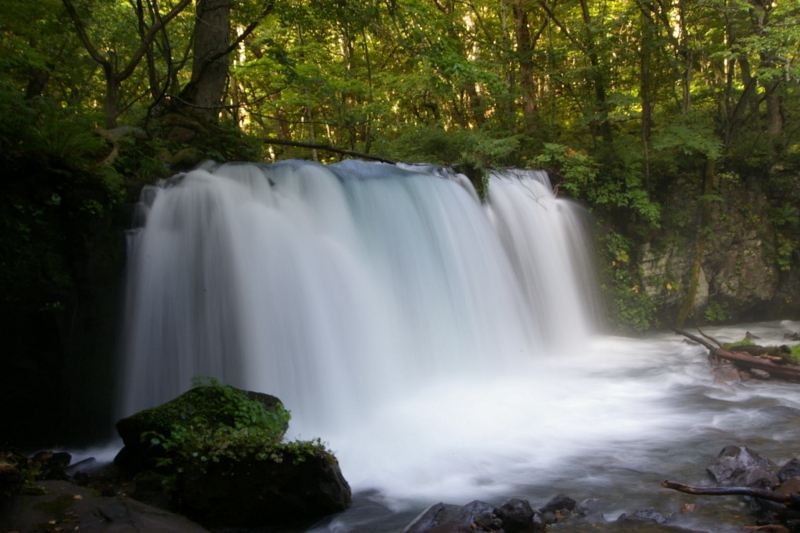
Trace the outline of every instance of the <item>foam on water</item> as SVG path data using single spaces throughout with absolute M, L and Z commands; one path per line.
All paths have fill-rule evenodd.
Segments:
M 232 384 L 274 394 L 293 412 L 289 437 L 323 438 L 335 452 L 348 479 L 363 506 L 320 527 L 319 531 L 380 531 L 381 514 L 420 509 L 439 500 L 463 503 L 475 498 L 546 497 L 557 491 L 605 491 L 613 506 L 640 496 L 624 487 L 632 475 L 664 479 L 678 461 L 702 472 L 702 453 L 769 430 L 774 450 L 798 437 L 797 423 L 773 424 L 774 420 L 791 420 L 800 398 L 792 387 L 751 383 L 725 390 L 714 387 L 703 349 L 665 332 L 640 339 L 598 336 L 591 247 L 582 228 L 585 214 L 573 203 L 553 197 L 545 174 L 517 171 L 490 178 L 490 203 L 482 207 L 468 179 L 440 169 L 346 162 L 328 167 L 301 161 L 272 165 L 209 165 L 144 191 L 139 217 L 143 227 L 131 232 L 125 362 L 121 411 L 125 414 L 169 400 L 188 388 L 193 375 L 212 375 Z M 787 322 L 709 329 L 709 334 L 738 341 L 746 328 L 770 342 L 782 343 L 782 332 L 800 330 L 800 324 Z M 367 499 L 383 511 L 363 510 Z

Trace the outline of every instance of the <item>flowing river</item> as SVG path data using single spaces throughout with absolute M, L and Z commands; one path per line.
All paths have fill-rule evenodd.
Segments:
M 705 469 L 726 444 L 747 444 L 780 464 L 799 454 L 800 396 L 794 385 L 750 381 L 723 388 L 713 383 L 705 350 L 672 333 L 652 334 L 639 339 L 603 336 L 586 212 L 571 202 L 553 197 L 546 174 L 521 170 L 494 175 L 489 182 L 490 203 L 482 205 L 468 180 L 445 169 L 346 162 L 329 166 L 289 161 L 273 165 L 210 165 L 143 191 L 138 230 L 131 231 L 125 357 L 119 408 L 121 416 L 166 401 L 187 389 L 193 375 L 212 375 L 232 384 L 277 395 L 293 413 L 289 438 L 322 438 L 336 454 L 355 495 L 353 508 L 309 529 L 316 532 L 399 532 L 425 507 L 441 501 L 461 505 L 478 498 L 497 505 L 512 497 L 528 499 L 535 508 L 559 492 L 577 499 L 598 498 L 605 519 L 653 506 L 682 526 L 724 532 L 750 519 L 738 498 L 698 498 L 659 488 L 665 478 L 696 485 L 709 484 Z M 723 341 L 740 340 L 748 329 L 766 344 L 783 344 L 783 333 L 800 331 L 800 323 L 781 322 L 708 329 Z M 680 514 L 681 503 L 697 502 L 696 512 Z

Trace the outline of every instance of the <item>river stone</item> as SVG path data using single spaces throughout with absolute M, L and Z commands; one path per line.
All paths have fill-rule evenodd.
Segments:
M 554 512 L 562 510 L 574 510 L 577 502 L 573 499 L 563 494 L 558 494 L 550 499 L 539 510 L 541 513 Z
M 783 495 L 800 494 L 800 477 L 792 477 L 785 481 L 773 490 L 776 492 Z
M 778 472 L 778 476 L 781 482 L 785 482 L 794 477 L 800 477 L 800 458 L 793 458 L 784 465 Z
M 706 469 L 718 484 L 726 486 L 772 486 L 777 485 L 778 479 L 775 474 L 778 470 L 777 464 L 744 446 L 731 445 L 724 448 L 717 457 L 714 463 Z
M 510 499 L 494 510 L 494 514 L 502 521 L 502 527 L 506 533 L 521 533 L 530 531 L 532 527 L 532 520 L 534 513 L 533 509 L 528 501 L 519 499 Z
M 499 532 L 503 531 L 501 522 L 494 513 L 494 507 L 487 503 L 477 500 L 461 507 L 449 504 L 439 503 L 428 508 L 416 518 L 404 529 L 402 533 L 454 533 Z

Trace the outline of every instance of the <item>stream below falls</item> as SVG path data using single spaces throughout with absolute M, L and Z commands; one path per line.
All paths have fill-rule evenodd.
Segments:
M 601 498 L 600 510 L 608 521 L 646 507 L 654 507 L 674 525 L 709 532 L 741 531 L 740 526 L 756 524 L 740 497 L 695 497 L 659 487 L 666 478 L 692 485 L 713 485 L 705 470 L 723 447 L 732 444 L 747 445 L 780 465 L 800 453 L 800 386 L 785 383 L 746 381 L 726 390 L 714 385 L 705 348 L 686 343 L 677 334 L 663 332 L 640 338 L 596 337 L 573 353 L 541 358 L 517 369 L 513 376 L 487 374 L 422 388 L 376 410 L 370 418 L 322 437 L 334 451 L 355 494 L 352 509 L 305 530 L 317 533 L 398 533 L 427 507 L 440 501 L 461 506 L 477 498 L 498 506 L 510 498 L 528 499 L 535 508 L 560 492 L 577 500 Z M 783 333 L 800 331 L 800 322 L 782 321 L 706 329 L 708 333 L 724 341 L 741 340 L 747 330 L 760 337 L 760 344 L 783 344 Z M 680 513 L 683 503 L 696 503 L 693 513 Z M 301 424 L 294 424 L 294 436 L 306 437 Z

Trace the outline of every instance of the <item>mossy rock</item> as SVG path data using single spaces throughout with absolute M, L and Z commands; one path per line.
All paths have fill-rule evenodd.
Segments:
M 279 444 L 273 447 L 270 456 L 264 457 L 251 453 L 236 460 L 225 459 L 199 467 L 198 465 L 188 468 L 178 476 L 178 512 L 210 528 L 223 527 L 260 527 L 287 524 L 311 523 L 327 515 L 347 510 L 351 502 L 351 489 L 342 474 L 336 458 L 318 441 Z
M 207 433 L 223 428 L 236 428 L 248 426 L 268 428 L 268 438 L 279 443 L 288 427 L 288 413 L 278 398 L 267 394 L 243 390 L 215 383 L 211 385 L 199 386 L 162 405 L 139 412 L 118 422 L 116 428 L 125 446 L 115 458 L 115 463 L 126 471 L 137 472 L 149 469 L 164 471 L 163 464 L 168 463 L 184 452 L 177 443 L 169 443 L 176 434 L 191 434 L 200 431 Z

